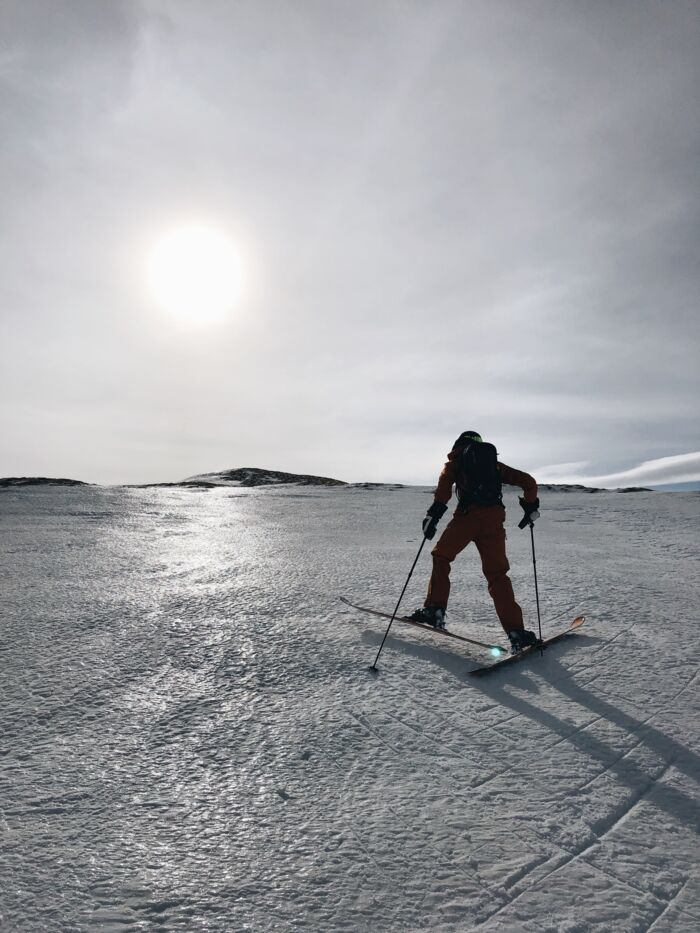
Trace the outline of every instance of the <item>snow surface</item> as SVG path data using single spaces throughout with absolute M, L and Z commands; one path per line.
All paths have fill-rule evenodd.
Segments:
M 396 624 L 374 676 L 369 673 L 385 624 L 341 605 L 339 594 L 392 610 L 417 549 L 428 490 L 336 488 L 209 490 L 38 487 L 0 492 L 1 611 L 0 910 L 2 930 L 365 931 L 619 931 L 664 933 L 700 930 L 697 628 L 700 495 L 692 493 L 562 493 L 544 495 L 536 535 L 541 600 L 546 632 L 585 612 L 585 629 L 544 654 L 486 678 L 471 678 L 468 648 Z M 449 626 L 489 642 L 500 634 L 472 548 L 456 562 Z M 534 599 L 529 533 L 515 528 L 521 512 L 509 494 L 509 546 L 515 590 L 533 625 Z M 431 560 L 424 552 L 406 596 L 405 609 L 421 604 Z

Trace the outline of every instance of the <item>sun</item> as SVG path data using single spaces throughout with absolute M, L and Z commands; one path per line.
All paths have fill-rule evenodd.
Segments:
M 151 293 L 157 304 L 169 314 L 187 324 L 196 326 L 210 324 L 223 320 L 240 298 L 242 279 L 240 258 L 234 244 L 225 233 L 212 226 L 197 224 L 189 224 L 171 228 L 158 238 L 151 251 L 148 263 L 148 277 Z

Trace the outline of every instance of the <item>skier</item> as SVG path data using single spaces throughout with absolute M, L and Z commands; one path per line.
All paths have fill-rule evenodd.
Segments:
M 447 510 L 447 504 L 455 484 L 459 503 L 453 516 L 432 552 L 433 567 L 424 607 L 413 613 L 410 619 L 439 628 L 444 628 L 450 589 L 449 575 L 452 561 L 470 542 L 474 541 L 481 558 L 483 572 L 500 621 L 510 641 L 513 654 L 526 647 L 540 643 L 535 633 L 524 628 L 522 611 L 515 599 L 511 582 L 508 576 L 509 566 L 506 554 L 505 511 L 502 501 L 501 483 L 518 486 L 524 491 L 519 500 L 525 514 L 520 528 L 540 517 L 537 484 L 533 477 L 499 462 L 494 445 L 484 442 L 476 431 L 465 431 L 457 438 L 441 472 L 431 505 L 422 524 L 424 536 L 430 540 L 434 537 L 439 520 Z

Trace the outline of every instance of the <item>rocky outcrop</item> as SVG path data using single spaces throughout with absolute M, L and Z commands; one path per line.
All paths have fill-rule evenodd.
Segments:
M 91 484 L 81 481 L 65 478 L 31 477 L 6 477 L 0 479 L 0 488 L 49 485 L 72 486 L 87 486 Z
M 327 477 L 303 474 L 296 474 L 279 471 L 256 468 L 237 468 L 219 472 L 203 474 L 189 478 L 178 485 L 190 485 L 206 483 L 216 486 L 225 485 L 251 487 L 287 484 L 306 486 L 343 486 L 348 485 L 343 481 Z
M 393 490 L 406 488 L 404 484 L 394 483 L 366 482 L 360 482 L 358 483 L 352 483 L 346 484 L 352 488 L 355 488 L 371 490 L 376 489 L 389 489 Z
M 595 487 L 588 487 L 584 485 L 576 484 L 538 484 L 539 491 L 540 490 L 556 492 L 569 492 L 596 493 L 610 491 L 603 488 Z

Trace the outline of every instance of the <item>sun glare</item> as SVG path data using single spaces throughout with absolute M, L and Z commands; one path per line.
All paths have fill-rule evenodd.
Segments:
M 241 271 L 240 260 L 233 244 L 225 234 L 213 227 L 193 224 L 172 229 L 161 236 L 154 246 L 149 259 L 148 275 L 151 292 L 158 305 L 168 313 L 188 324 L 197 326 L 221 321 L 238 301 L 241 289 Z

